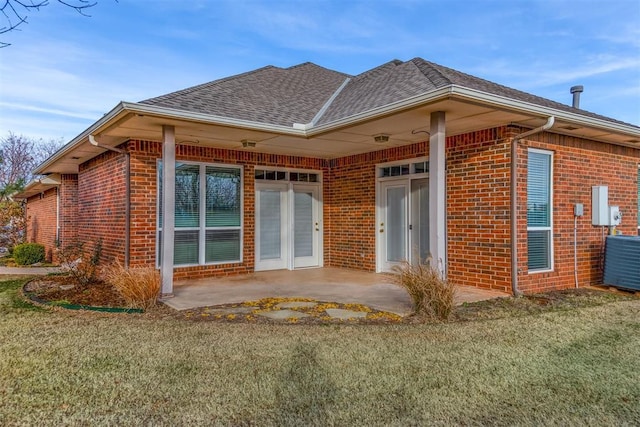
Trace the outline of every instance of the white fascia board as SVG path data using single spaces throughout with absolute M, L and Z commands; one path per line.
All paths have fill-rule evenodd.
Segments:
M 254 130 L 305 137 L 305 133 L 303 130 L 295 129 L 291 126 L 278 125 L 213 115 L 186 111 L 137 103 L 123 103 L 124 107 L 127 111 L 139 114 L 176 120 L 184 120 L 207 124 L 249 129 Z
M 40 193 L 49 189 L 57 186 L 61 183 L 59 174 L 52 174 L 52 175 L 34 179 L 27 184 L 22 191 L 12 194 L 11 197 L 17 199 L 26 199 L 36 194 Z
M 124 102 L 121 102 L 113 108 L 113 109 L 98 120 L 88 128 L 65 145 L 50 157 L 47 159 L 34 170 L 34 174 L 45 174 L 48 167 L 49 167 L 65 156 L 83 143 L 88 140 L 88 136 L 96 133 L 101 128 L 107 125 L 125 111 Z
M 459 86 L 453 85 L 451 92 L 453 97 L 467 99 L 485 104 L 519 111 L 525 113 L 539 115 L 542 119 L 550 116 L 554 116 L 558 119 L 569 122 L 582 125 L 586 127 L 594 127 L 616 133 L 621 133 L 640 137 L 640 128 L 636 126 L 613 122 L 553 108 L 538 105 L 480 91 Z
M 79 135 L 73 139 L 35 169 L 34 174 L 44 174 L 50 166 L 87 141 L 89 135 L 95 135 L 118 120 L 122 115 L 131 113 L 175 120 L 183 120 L 207 124 L 249 129 L 302 137 L 306 139 L 306 133 L 304 129 L 296 129 L 292 127 L 255 122 L 180 110 L 137 103 L 126 102 L 122 101 L 106 114 Z
M 462 101 L 469 101 L 488 106 L 493 106 L 497 108 L 517 111 L 525 114 L 537 116 L 545 119 L 550 116 L 554 116 L 558 119 L 588 127 L 593 127 L 610 132 L 640 137 L 640 127 L 618 123 L 552 108 L 542 106 L 477 90 L 455 85 L 451 85 L 446 87 L 421 94 L 395 103 L 389 104 L 332 122 L 312 127 L 306 126 L 307 137 L 314 136 L 363 121 L 369 120 L 388 115 L 404 110 L 418 107 L 446 99 L 456 99 Z

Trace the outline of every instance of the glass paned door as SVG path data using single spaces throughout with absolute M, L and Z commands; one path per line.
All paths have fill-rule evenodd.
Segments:
M 422 179 L 416 179 L 411 181 L 411 205 L 410 234 L 411 239 L 410 246 L 410 256 L 412 264 L 420 261 L 424 261 L 428 258 L 430 253 L 429 246 L 429 182 L 427 178 Z
M 319 190 L 318 186 L 301 185 L 293 184 L 293 246 L 294 268 L 319 266 L 319 242 L 320 228 L 318 206 L 318 194 Z
M 287 190 L 286 186 L 270 184 L 256 187 L 256 257 L 255 270 L 283 269 L 287 267 L 288 237 Z
M 392 181 L 382 183 L 381 200 L 382 214 L 380 218 L 379 231 L 381 247 L 382 251 L 381 256 L 381 266 L 383 271 L 390 271 L 394 266 L 408 259 L 408 181 L 397 182 Z
M 405 261 L 416 263 L 427 258 L 430 252 L 429 245 L 429 183 L 428 178 L 385 181 L 380 182 L 379 202 L 380 208 L 378 215 L 378 271 L 393 272 L 393 267 Z

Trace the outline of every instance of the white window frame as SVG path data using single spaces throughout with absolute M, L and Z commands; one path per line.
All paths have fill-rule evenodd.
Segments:
M 528 153 L 536 153 L 549 156 L 550 165 L 549 172 L 549 226 L 543 227 L 530 227 L 527 219 L 527 233 L 530 231 L 548 231 L 549 235 L 549 255 L 548 259 L 549 263 L 549 268 L 545 269 L 540 269 L 528 270 L 528 273 L 532 274 L 554 272 L 554 235 L 553 228 L 554 224 L 553 217 L 554 205 L 553 201 L 554 173 L 553 174 L 554 166 L 554 152 L 546 150 L 532 148 L 528 148 Z
M 198 231 L 198 263 L 192 264 L 174 264 L 174 268 L 179 268 L 206 265 L 239 264 L 243 263 L 244 247 L 244 171 L 243 165 L 176 160 L 176 164 L 186 164 L 199 166 L 199 186 L 200 190 L 199 209 L 199 227 L 175 227 L 174 231 Z M 222 227 L 206 227 L 206 167 L 218 167 L 234 169 L 238 169 L 240 173 L 240 226 Z M 206 232 L 211 230 L 239 230 L 240 251 L 238 260 L 232 260 L 212 262 L 206 262 Z M 160 178 L 156 172 L 157 185 L 156 198 L 156 267 L 161 268 L 160 257 L 160 233 L 162 230 L 162 225 L 160 222 L 160 208 L 161 204 L 160 195 L 160 189 L 161 183 Z M 158 171 L 163 159 L 157 159 L 156 166 L 156 171 Z

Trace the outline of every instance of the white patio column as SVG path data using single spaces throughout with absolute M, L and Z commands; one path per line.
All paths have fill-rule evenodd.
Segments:
M 446 148 L 445 138 L 446 136 L 445 117 L 445 112 L 442 111 L 432 112 L 430 118 L 429 168 L 429 222 L 430 238 L 429 247 L 432 259 L 432 265 L 446 274 L 447 261 L 446 246 Z
M 162 195 L 162 251 L 161 274 L 161 297 L 173 297 L 173 275 L 174 253 L 175 199 L 175 130 L 174 126 L 163 125 L 163 148 L 162 159 L 163 167 L 162 184 L 163 188 Z

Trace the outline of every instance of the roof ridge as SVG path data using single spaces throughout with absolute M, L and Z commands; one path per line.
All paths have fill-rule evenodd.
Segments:
M 367 70 L 352 77 L 355 81 L 369 78 L 376 72 L 382 70 L 388 69 L 391 64 L 394 68 L 402 64 L 402 61 L 397 60 L 392 60 L 375 67 Z
M 297 68 L 301 68 L 301 67 L 310 65 L 315 67 L 338 74 L 342 75 L 349 78 L 353 77 L 352 75 L 325 67 L 322 66 L 310 61 L 308 61 L 298 64 L 285 68 L 281 68 L 279 69 L 288 70 L 292 70 Z
M 443 74 L 440 69 L 441 65 L 431 62 L 419 57 L 416 57 L 407 62 L 411 62 L 425 77 L 429 79 L 429 78 L 420 67 L 416 62 L 420 62 L 429 67 L 432 71 L 436 73 L 444 80 L 450 84 L 455 84 L 451 80 Z

